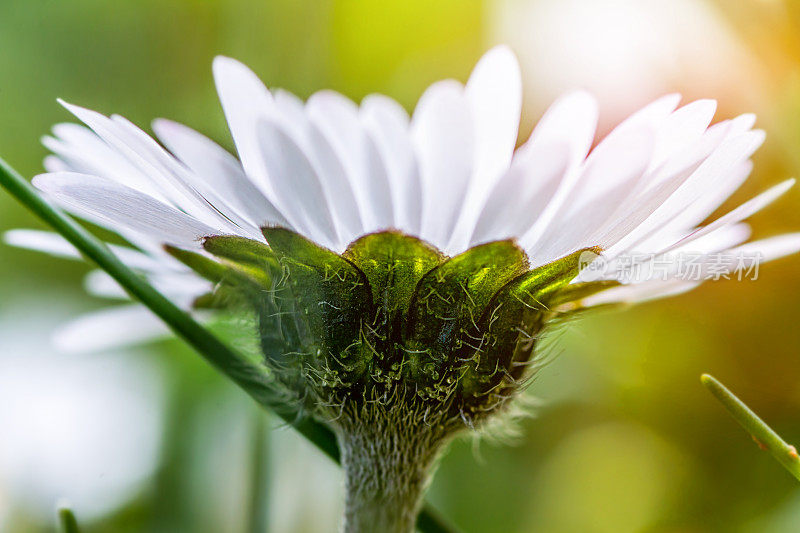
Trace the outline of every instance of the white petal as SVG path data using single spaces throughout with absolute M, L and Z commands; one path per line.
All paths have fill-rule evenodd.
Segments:
M 609 255 L 613 256 L 630 249 L 659 230 L 665 228 L 674 233 L 674 228 L 666 224 L 680 217 L 694 202 L 717 189 L 722 181 L 728 176 L 760 146 L 764 138 L 763 132 L 754 131 L 742 134 L 725 141 L 686 179 L 681 181 L 683 175 L 676 174 L 675 179 L 679 185 L 673 193 L 669 182 L 664 190 L 671 193 L 668 198 L 659 203 L 661 198 L 658 192 L 648 200 L 642 213 L 648 216 L 635 228 L 623 235 L 616 233 L 614 239 L 607 241 Z M 646 211 L 652 209 L 649 216 Z M 617 238 L 621 239 L 614 243 Z
M 174 301 L 183 303 L 188 306 L 195 298 L 211 291 L 211 283 L 190 271 L 178 273 L 161 273 L 147 276 L 148 282 L 152 285 L 161 293 L 167 296 Z M 84 287 L 88 293 L 99 297 L 128 299 L 129 295 L 125 291 L 112 277 L 102 270 L 92 270 L 84 279 Z
M 343 162 L 331 142 L 316 123 L 311 120 L 302 101 L 297 97 L 283 90 L 276 90 L 273 94 L 280 123 L 302 150 L 311 163 L 318 177 L 326 198 L 331 215 L 341 242 L 348 243 L 364 232 L 360 211 L 350 178 Z
M 667 280 L 657 280 L 636 284 L 618 286 L 588 297 L 581 301 L 580 305 L 588 307 L 606 304 L 623 303 L 638 303 L 683 294 L 699 286 L 703 282 L 692 282 L 679 279 L 671 279 Z
M 321 91 L 311 96 L 307 104 L 308 116 L 331 146 L 342 165 L 350 184 L 350 188 L 357 202 L 364 231 L 369 232 L 389 228 L 394 225 L 394 207 L 389 174 L 374 139 L 368 135 L 359 115 L 359 110 L 353 102 L 339 94 L 332 91 Z
M 529 139 L 527 144 L 538 142 L 553 143 L 568 143 L 571 148 L 571 164 L 577 164 L 584 160 L 593 142 L 598 118 L 597 102 L 592 95 L 584 91 L 575 91 L 558 98 L 548 109 L 538 122 Z
M 61 104 L 95 131 L 99 136 L 145 175 L 159 191 L 177 207 L 205 223 L 227 229 L 235 232 L 235 226 L 218 212 L 184 177 L 167 168 L 170 159 L 152 139 L 129 122 L 119 117 L 110 119 L 96 112 L 60 101 Z
M 742 223 L 728 225 L 716 231 L 707 234 L 687 243 L 683 246 L 675 248 L 671 255 L 675 255 L 683 253 L 703 254 L 716 253 L 739 245 L 749 239 L 752 233 L 752 229 L 748 224 Z
M 597 232 L 613 224 L 621 218 L 619 214 L 620 208 L 646 169 L 653 150 L 653 134 L 647 126 L 629 129 L 610 137 L 596 149 L 578 180 L 572 195 L 568 196 L 562 208 L 556 216 L 548 233 L 530 249 L 529 255 L 535 265 L 544 264 L 583 247 L 599 245 L 591 240 Z
M 673 258 L 675 265 L 672 275 L 676 278 L 692 281 L 727 279 L 746 279 L 742 276 L 757 275 L 759 264 L 800 251 L 800 240 L 797 234 L 789 234 L 753 242 L 731 248 L 746 239 L 749 233 L 737 228 L 745 227 L 745 224 L 723 228 L 698 239 L 689 245 L 675 251 L 667 256 Z
M 234 143 L 246 174 L 261 191 L 270 199 L 272 191 L 260 150 L 257 134 L 257 123 L 275 115 L 275 111 L 273 97 L 256 75 L 243 64 L 230 58 L 218 56 L 213 61 L 213 71 L 218 94 Z
M 84 290 L 91 295 L 103 298 L 128 300 L 129 296 L 122 286 L 121 286 L 108 274 L 102 270 L 92 270 L 84 278 L 83 282 Z
M 197 132 L 181 124 L 164 119 L 158 119 L 153 122 L 152 128 L 167 148 L 206 183 L 208 187 L 217 191 L 235 209 L 241 213 L 252 225 L 259 227 L 270 225 L 286 226 L 287 222 L 284 218 L 257 187 L 246 176 L 238 160 L 214 142 Z
M 123 227 L 159 238 L 164 242 L 181 246 L 197 246 L 197 241 L 205 236 L 217 234 L 220 232 L 196 219 L 137 191 L 106 179 L 74 173 L 42 174 L 34 178 L 33 184 L 65 207 L 81 215 L 86 215 L 102 220 L 111 228 Z
M 336 249 L 340 243 L 319 179 L 310 161 L 290 135 L 273 120 L 265 120 L 259 124 L 259 151 L 270 180 L 270 199 L 285 215 L 288 221 L 307 236 L 321 245 Z
M 584 269 L 572 283 L 594 281 L 600 279 L 616 279 L 623 283 L 644 282 L 672 277 L 679 275 L 681 266 L 689 263 L 702 264 L 707 260 L 703 256 L 720 253 L 747 240 L 751 234 L 751 228 L 746 224 L 735 224 L 699 239 L 684 248 L 677 249 L 672 253 L 664 255 L 650 252 L 631 252 L 610 260 L 607 256 L 603 257 L 607 262 L 606 269 Z M 689 273 L 693 276 L 689 281 L 702 279 L 702 275 Z
M 57 350 L 69 353 L 81 353 L 99 351 L 166 338 L 172 334 L 169 328 L 148 309 L 137 304 L 115 307 L 82 315 L 59 328 L 54 334 L 53 341 Z
M 598 200 L 610 197 L 620 199 L 624 198 L 636 189 L 638 178 L 643 175 L 651 159 L 655 145 L 655 132 L 647 125 L 627 128 L 604 139 L 593 151 L 586 163 L 573 191 L 567 198 L 561 213 L 572 214 L 588 209 L 593 210 L 597 208 Z
M 360 113 L 365 126 L 374 139 L 388 173 L 394 206 L 395 226 L 413 235 L 418 235 L 420 231 L 422 212 L 422 186 L 418 165 L 410 137 L 410 127 L 408 115 L 400 105 L 390 98 L 379 95 L 369 95 L 362 101 Z
M 475 170 L 476 176 L 472 185 L 480 190 L 485 191 L 492 186 L 501 173 L 508 168 L 516 144 L 521 108 L 521 76 L 516 58 L 511 50 L 505 46 L 498 46 L 486 53 L 477 64 L 465 87 L 465 94 L 470 103 L 474 119 L 476 156 Z
M 528 250 L 543 236 L 566 197 L 570 192 L 579 176 L 579 168 L 592 144 L 598 120 L 598 112 L 596 100 L 588 92 L 578 91 L 563 96 L 553 103 L 538 123 L 527 143 L 519 149 L 521 153 L 539 143 L 548 144 L 567 144 L 570 148 L 570 162 L 564 177 L 557 190 L 532 227 L 520 239 L 520 245 Z
M 724 175 L 715 189 L 709 191 L 688 207 L 676 221 L 681 223 L 683 228 L 693 228 L 700 224 L 719 208 L 729 198 L 736 192 L 749 176 L 753 168 L 753 163 L 750 159 L 740 163 L 732 170 Z
M 659 133 L 669 126 L 667 122 L 681 97 L 677 94 L 673 94 L 662 97 L 641 109 L 629 117 L 612 130 L 597 146 L 587 158 L 584 166 L 588 168 L 592 166 L 595 159 L 609 157 L 609 152 L 617 152 L 621 154 L 626 151 L 633 151 L 641 153 L 642 146 L 635 147 L 636 137 L 642 135 L 647 137 L 647 151 L 651 160 L 654 156 Z M 624 175 L 609 173 L 602 178 L 587 179 L 585 169 L 584 175 L 579 178 L 570 194 L 565 198 L 565 202 L 571 204 L 564 207 L 574 210 L 576 203 L 582 205 L 620 186 L 628 180 Z
M 166 202 L 170 201 L 162 193 L 163 188 L 154 184 L 152 177 L 145 174 L 125 157 L 89 128 L 74 123 L 60 123 L 52 127 L 54 137 L 44 136 L 41 143 L 60 157 L 62 163 L 53 170 L 46 165 L 47 171 L 70 171 L 87 174 L 103 176 Z
M 699 100 L 683 106 L 667 117 L 658 129 L 656 136 L 656 144 L 651 164 L 648 170 L 656 169 L 665 159 L 678 151 L 681 147 L 685 147 L 697 141 L 708 127 L 715 113 L 717 106 L 717 102 L 713 100 Z
M 39 230 L 21 229 L 15 229 L 6 232 L 3 236 L 3 240 L 6 244 L 17 247 L 41 252 L 61 258 L 78 259 L 83 258 L 77 249 L 59 234 L 52 232 Z
M 346 167 L 329 141 L 316 125 L 310 124 L 309 137 L 312 148 L 313 163 L 320 180 L 342 243 L 349 243 L 365 232 L 357 197 L 352 188 Z
M 275 106 L 278 111 L 285 120 L 286 125 L 292 125 L 296 126 L 296 133 L 300 136 L 304 135 L 303 130 L 306 128 L 308 121 L 304 103 L 300 98 L 293 94 L 282 89 L 273 89 L 271 92 Z
M 186 195 L 194 199 L 194 204 L 198 206 L 198 211 L 179 205 L 177 206 L 207 223 L 227 229 L 229 232 L 258 239 L 261 235 L 257 226 L 246 220 L 238 209 L 232 207 L 225 195 L 202 178 L 180 163 L 150 136 L 127 119 L 118 115 L 111 115 L 111 121 L 118 126 L 130 146 L 135 147 L 140 155 L 180 188 L 186 191 Z
M 569 164 L 570 156 L 570 147 L 565 144 L 549 144 L 543 142 L 533 145 L 516 155 L 509 171 L 504 175 L 491 192 L 481 212 L 470 242 L 470 246 L 501 239 L 516 238 L 526 232 L 539 216 L 555 192 Z
M 685 237 L 730 197 L 746 179 L 752 168 L 752 161 L 748 160 L 738 164 L 733 170 L 721 174 L 717 186 L 711 188 L 683 209 L 680 215 L 665 221 L 646 238 L 636 244 L 637 249 L 653 252 L 660 250 Z M 636 201 L 641 205 L 636 216 L 626 221 L 627 226 L 619 226 L 599 241 L 604 248 L 610 248 L 621 238 L 628 233 L 647 216 L 655 210 L 685 180 L 686 173 L 675 176 L 661 185 L 661 192 L 657 189 L 650 191 L 646 198 Z
M 436 83 L 429 87 L 419 100 L 412 119 L 412 139 L 419 159 L 423 196 L 422 222 L 420 237 L 443 249 L 448 243 L 465 197 L 466 188 L 473 171 L 473 151 L 475 147 L 474 125 L 470 103 L 465 96 L 460 83 L 449 80 Z
M 741 163 L 731 172 L 722 174 L 721 182 L 717 188 L 709 191 L 684 209 L 680 215 L 666 221 L 654 230 L 649 237 L 635 244 L 637 250 L 654 252 L 686 236 L 695 226 L 701 222 L 738 188 L 750 172 L 753 163 L 749 160 Z M 668 199 L 677 189 L 691 177 L 694 168 L 690 168 L 682 173 L 674 175 L 632 202 L 636 207 L 614 225 L 603 232 L 599 232 L 593 239 L 604 249 L 611 250 L 618 241 L 628 235 Z M 616 252 L 610 251 L 610 255 Z
M 752 113 L 745 113 L 732 119 L 720 122 L 710 127 L 709 130 L 712 130 L 716 128 L 723 128 L 727 130 L 727 135 L 730 137 L 743 133 L 753 128 L 756 121 L 756 115 Z
M 790 233 L 751 242 L 730 250 L 731 254 L 752 255 L 758 254 L 761 261 L 769 261 L 796 253 L 800 250 L 800 233 Z
M 719 234 L 732 233 L 730 226 L 709 234 L 692 243 L 690 247 L 693 251 L 686 257 L 693 258 L 698 251 L 705 247 L 708 251 L 702 256 L 695 258 L 694 263 L 700 266 L 699 270 L 685 267 L 683 272 L 675 271 L 676 277 L 684 276 L 689 275 L 693 279 L 715 280 L 724 279 L 756 279 L 760 264 L 772 260 L 800 251 L 800 234 L 788 234 L 744 244 L 734 248 L 720 248 L 725 244 Z M 670 254 L 680 258 L 683 249 Z
M 471 107 L 475 131 L 473 172 L 469 182 L 458 222 L 453 232 L 448 248 L 456 251 L 465 249 L 468 244 L 482 207 L 490 191 L 509 168 L 517 139 L 522 99 L 521 75 L 516 57 L 507 46 L 498 46 L 486 53 L 477 64 L 465 87 L 465 95 Z
M 620 123 L 607 137 L 608 138 L 623 132 L 628 128 L 633 127 L 649 126 L 660 125 L 676 108 L 681 99 L 681 94 L 672 93 L 661 97 L 642 108 Z
M 741 205 L 728 213 L 705 226 L 701 227 L 685 238 L 668 247 L 661 251 L 661 253 L 667 253 L 679 247 L 684 247 L 693 241 L 720 229 L 737 223 L 760 211 L 786 192 L 794 185 L 795 179 L 789 179 L 771 188 Z
M 43 166 L 47 172 L 51 172 L 70 171 L 70 170 L 77 171 L 77 169 L 71 167 L 63 160 L 57 156 L 52 154 L 45 157 L 43 161 Z
M 671 179 L 664 181 L 644 195 L 628 201 L 632 208 L 626 210 L 626 206 L 620 206 L 620 211 L 627 211 L 627 215 L 619 212 L 617 217 L 611 217 L 611 223 L 602 226 L 594 233 L 590 240 L 605 250 L 611 258 L 617 254 L 613 246 L 628 235 L 635 235 L 634 230 L 646 220 L 681 186 L 691 177 L 693 171 L 690 169 L 675 175 Z M 664 232 L 663 227 L 658 232 Z M 675 232 L 666 232 L 672 234 Z
M 47 231 L 24 229 L 15 229 L 5 233 L 3 237 L 4 242 L 10 245 L 46 253 L 54 256 L 72 259 L 82 259 L 81 255 L 77 249 L 59 234 Z M 175 268 L 172 263 L 153 258 L 143 253 L 128 247 L 113 245 L 108 245 L 117 257 L 130 268 L 139 270 L 154 271 L 169 270 Z

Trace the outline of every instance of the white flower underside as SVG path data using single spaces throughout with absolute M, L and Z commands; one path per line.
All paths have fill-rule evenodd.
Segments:
M 514 237 L 536 267 L 588 246 L 601 246 L 608 264 L 633 252 L 663 259 L 688 251 L 711 259 L 722 252 L 759 253 L 764 261 L 800 250 L 800 232 L 740 245 L 749 238 L 749 228 L 741 222 L 789 189 L 793 179 L 777 185 L 709 224 L 699 226 L 745 181 L 753 165 L 749 158 L 764 140 L 764 132 L 752 129 L 756 117 L 747 114 L 709 126 L 717 106 L 713 100 L 695 101 L 677 109 L 680 95 L 666 95 L 632 115 L 593 148 L 598 109 L 593 96 L 579 90 L 559 98 L 539 121 L 530 138 L 515 151 L 521 105 L 521 81 L 516 57 L 504 46 L 490 50 L 479 62 L 465 85 L 450 79 L 433 84 L 422 96 L 411 118 L 393 99 L 378 95 L 367 96 L 359 105 L 332 91 L 320 91 L 304 102 L 284 91 L 269 91 L 249 69 L 235 60 L 218 56 L 213 68 L 219 96 L 240 159 L 186 126 L 158 118 L 152 127 L 163 146 L 126 119 L 63 104 L 88 127 L 61 123 L 42 141 L 54 153 L 44 160 L 48 173 L 36 177 L 33 184 L 70 212 L 120 234 L 139 249 L 114 247 L 121 260 L 146 274 L 157 287 L 185 307 L 209 285 L 161 250 L 164 243 L 197 250 L 202 236 L 232 234 L 263 240 L 259 227 L 279 224 L 339 253 L 362 234 L 393 228 L 423 238 L 451 255 L 488 241 Z M 645 300 L 685 292 L 700 283 L 675 277 L 640 279 L 584 300 L 583 305 Z M 92 347 L 114 341 L 113 315 L 99 314 L 79 320 L 60 333 L 64 349 L 82 349 L 81 338 L 94 338 Z M 57 235 L 16 229 L 5 236 L 9 243 L 70 257 L 78 254 Z M 104 274 L 92 274 L 86 288 L 100 296 L 125 297 Z M 117 311 L 129 339 L 135 335 L 130 312 Z M 109 339 L 97 341 L 99 323 Z M 607 269 L 601 277 L 612 278 L 619 269 Z M 153 334 L 153 325 L 141 328 L 145 337 Z M 575 281 L 596 279 L 585 273 Z

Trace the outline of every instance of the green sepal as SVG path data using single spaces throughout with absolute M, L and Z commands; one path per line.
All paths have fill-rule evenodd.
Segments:
M 278 308 L 277 314 L 270 307 L 261 311 L 261 327 L 265 353 L 268 357 L 278 355 L 271 336 L 276 329 L 283 332 L 282 342 L 292 348 L 307 375 L 310 367 L 314 375 L 305 379 L 316 379 L 320 386 L 335 385 L 342 388 L 341 378 L 346 374 L 349 379 L 355 379 L 367 370 L 373 353 L 362 344 L 362 332 L 365 320 L 371 320 L 374 315 L 370 285 L 364 274 L 347 259 L 315 244 L 297 233 L 281 228 L 262 228 L 265 238 L 276 255 L 283 273 L 269 303 Z
M 215 296 L 214 292 L 210 292 L 199 295 L 192 302 L 192 308 L 197 309 L 220 309 L 223 307 L 219 299 Z
M 477 323 L 494 294 L 508 282 L 527 270 L 528 264 L 527 256 L 512 240 L 494 242 L 474 247 L 463 253 L 448 260 L 426 274 L 418 284 L 409 307 L 406 346 L 410 350 L 407 363 L 413 377 L 429 387 L 420 393 L 447 395 L 451 393 L 445 382 L 444 389 L 439 381 L 443 379 L 456 383 L 457 375 L 444 378 L 443 374 L 459 364 L 460 352 L 478 350 L 479 340 L 477 330 Z
M 190 268 L 200 276 L 216 284 L 223 284 L 238 287 L 244 290 L 252 290 L 256 291 L 267 290 L 272 286 L 272 277 L 266 272 L 260 269 L 249 266 L 223 261 L 217 261 L 198 253 L 171 246 L 166 244 L 163 249 L 173 257 Z
M 553 302 L 557 299 L 560 292 L 566 290 L 570 281 L 577 277 L 583 267 L 589 264 L 599 253 L 598 248 L 586 248 L 547 264 L 538 267 L 518 277 L 504 286 L 501 290 L 496 293 L 481 320 L 482 330 L 496 330 L 501 329 L 512 331 L 518 328 L 516 317 L 531 313 L 538 314 L 548 313 Z
M 537 298 L 542 301 L 548 300 L 563 288 L 579 274 L 581 270 L 599 256 L 601 249 L 593 247 L 579 250 L 559 259 L 536 268 L 532 270 L 510 284 L 507 290 L 520 295 L 529 294 L 535 294 Z
M 213 291 L 197 296 L 192 302 L 192 308 L 196 309 L 200 309 L 224 311 L 234 307 L 238 307 L 242 304 L 247 304 L 252 302 L 241 291 L 227 285 L 220 284 L 215 287 Z
M 477 325 L 476 334 L 480 335 L 479 345 L 481 349 L 462 353 L 462 359 L 471 359 L 471 364 L 465 365 L 465 372 L 461 380 L 465 392 L 479 396 L 492 390 L 505 379 L 511 388 L 516 388 L 515 382 L 524 375 L 525 365 L 529 363 L 541 331 L 551 314 L 551 298 L 579 274 L 581 269 L 590 263 L 600 251 L 596 248 L 587 248 L 536 268 L 515 278 L 495 294 Z M 503 395 L 502 390 L 497 390 L 496 394 Z M 486 402 L 493 401 L 490 396 Z
M 197 253 L 168 245 L 164 245 L 164 250 L 170 255 L 191 269 L 200 276 L 214 283 L 221 283 L 228 275 L 228 273 L 223 265 L 214 260 Z
M 249 238 L 229 235 L 219 235 L 205 238 L 202 243 L 204 249 L 213 255 L 234 262 L 252 266 L 267 271 L 276 271 L 278 264 L 274 251 L 266 244 Z
M 549 306 L 554 307 L 572 303 L 580 304 L 580 301 L 588 297 L 604 291 L 622 285 L 618 280 L 599 280 L 598 281 L 584 282 L 566 285 L 555 291 L 549 301 Z
M 366 276 L 370 284 L 375 304 L 390 316 L 397 312 L 407 312 L 416 285 L 425 274 L 446 260 L 446 256 L 429 244 L 417 238 L 395 231 L 386 231 L 365 235 L 349 245 L 343 256 L 353 262 Z
M 353 268 L 352 264 L 337 254 L 290 230 L 280 227 L 265 227 L 260 229 L 267 241 L 269 248 L 273 250 L 278 258 L 289 258 L 293 261 L 315 269 L 349 270 Z
M 447 338 L 446 330 L 452 330 L 456 323 L 465 320 L 474 322 L 495 293 L 507 283 L 524 272 L 528 266 L 527 256 L 512 240 L 504 240 L 476 246 L 446 261 L 426 274 L 418 283 L 409 308 L 409 330 L 412 336 L 420 335 L 431 340 L 444 334 Z

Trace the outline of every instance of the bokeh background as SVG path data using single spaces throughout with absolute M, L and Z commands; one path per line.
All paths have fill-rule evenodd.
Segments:
M 769 139 L 756 156 L 755 175 L 725 208 L 800 170 L 800 7 L 789 0 L 497 0 L 298 1 L 294 0 L 0 0 L 0 154 L 29 177 L 39 172 L 45 151 L 37 140 L 54 123 L 71 119 L 55 102 L 56 96 L 108 113 L 121 113 L 144 127 L 156 116 L 183 121 L 231 148 L 209 69 L 215 54 L 231 55 L 250 65 L 269 84 L 306 96 L 321 88 L 334 88 L 357 100 L 371 92 L 390 94 L 410 109 L 428 83 L 447 76 L 464 80 L 479 55 L 494 43 L 509 43 L 521 58 L 525 87 L 522 139 L 555 96 L 571 88 L 586 87 L 600 98 L 602 132 L 638 107 L 667 92 L 719 99 L 719 119 L 754 110 Z M 754 445 L 698 383 L 701 372 L 711 372 L 734 389 L 791 442 L 800 441 L 800 257 L 792 257 L 762 267 L 758 281 L 710 283 L 686 296 L 585 318 L 563 334 L 556 346 L 561 355 L 542 371 L 529 393 L 537 399 L 536 416 L 523 422 L 519 438 L 507 444 L 459 440 L 444 459 L 428 499 L 468 532 L 733 532 L 786 533 L 800 530 L 800 485 Z M 69 499 L 87 532 L 254 531 L 261 523 L 278 532 L 335 532 L 342 498 L 341 475 L 323 456 L 268 416 L 175 339 L 119 351 L 75 355 L 55 352 L 48 339 L 60 322 L 105 304 L 84 295 L 80 284 L 89 267 L 3 246 L 0 250 L 0 531 L 52 531 L 56 501 Z M 751 220 L 757 237 L 800 228 L 800 193 L 796 190 Z M 35 218 L 0 193 L 0 229 L 40 227 Z

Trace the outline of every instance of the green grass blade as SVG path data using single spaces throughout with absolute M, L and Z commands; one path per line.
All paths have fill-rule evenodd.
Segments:
M 745 404 L 728 389 L 712 376 L 705 374 L 700 377 L 703 384 L 722 404 L 739 424 L 746 429 L 762 448 L 768 451 L 796 478 L 800 481 L 800 457 L 795 447 L 787 443 Z
M 57 515 L 60 533 L 80 533 L 77 521 L 72 511 L 68 505 L 64 504 L 60 504 L 57 510 Z
M 156 290 L 142 277 L 131 270 L 114 255 L 105 244 L 63 212 L 49 203 L 18 173 L 0 158 L 0 183 L 9 193 L 62 236 L 84 255 L 112 277 L 134 299 L 145 305 L 210 363 L 239 386 L 260 404 L 274 412 L 335 461 L 339 462 L 339 452 L 335 437 L 327 427 L 307 417 L 301 417 L 295 409 L 286 405 L 268 383 L 263 369 L 235 352 L 189 315 Z M 420 528 L 423 532 L 454 531 L 424 508 L 420 516 Z

